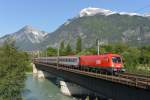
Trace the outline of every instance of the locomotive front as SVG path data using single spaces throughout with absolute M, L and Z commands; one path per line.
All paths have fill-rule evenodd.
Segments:
M 122 58 L 121 56 L 116 54 L 112 54 L 111 58 L 112 68 L 113 72 L 125 72 L 125 69 L 123 65 Z

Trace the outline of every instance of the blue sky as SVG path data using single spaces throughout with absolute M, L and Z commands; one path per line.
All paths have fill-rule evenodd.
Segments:
M 69 19 L 77 15 L 81 9 L 88 7 L 96 7 L 108 9 L 115 11 L 120 11 L 133 12 L 137 11 L 139 13 L 150 13 L 150 0 L 0 0 L 0 36 L 2 36 L 9 33 L 12 33 L 18 30 L 24 26 L 26 25 L 30 25 L 41 30 L 48 31 L 46 32 L 51 32 L 55 30 L 68 19 Z

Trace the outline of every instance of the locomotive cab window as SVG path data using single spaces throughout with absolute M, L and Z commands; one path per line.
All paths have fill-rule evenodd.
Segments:
M 121 58 L 119 57 L 112 57 L 112 62 L 117 63 L 121 63 Z

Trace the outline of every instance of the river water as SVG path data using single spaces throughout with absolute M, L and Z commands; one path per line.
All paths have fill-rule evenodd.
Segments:
M 46 79 L 37 79 L 37 78 L 32 76 L 32 74 L 27 74 L 27 80 L 26 78 L 25 88 L 23 92 L 23 99 L 26 100 L 76 100 L 75 98 L 66 96 L 61 93 L 60 90 L 57 85 L 56 86 L 54 80 L 52 83 L 50 80 Z

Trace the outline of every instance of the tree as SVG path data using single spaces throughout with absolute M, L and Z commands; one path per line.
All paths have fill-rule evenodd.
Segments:
M 57 54 L 57 49 L 50 47 L 48 48 L 47 49 L 47 55 L 50 56 L 56 56 Z
M 22 92 L 24 85 L 25 77 L 25 71 L 26 67 L 28 64 L 28 58 L 26 53 L 22 52 L 17 50 L 14 44 L 14 42 L 12 42 L 8 39 L 0 49 L 0 58 L 1 56 L 0 63 L 0 100 L 21 100 L 22 98 L 21 92 Z
M 144 46 L 140 48 L 140 57 L 139 61 L 140 63 L 145 65 L 150 64 L 150 47 L 148 46 Z
M 60 56 L 66 55 L 65 54 L 65 44 L 64 46 L 65 41 L 63 41 L 65 40 L 61 41 L 59 50 L 60 52 Z
M 78 36 L 76 44 L 76 53 L 78 53 L 82 51 L 82 40 L 80 36 Z
M 138 48 L 133 47 L 129 47 L 128 50 L 124 51 L 122 54 L 122 55 L 124 59 L 124 65 L 126 66 L 127 70 L 133 72 L 137 70 L 137 66 L 139 63 L 140 52 Z
M 60 45 L 60 49 L 64 49 L 65 48 L 64 43 L 66 41 L 62 40 L 64 41 L 61 41 Z
M 65 50 L 66 54 L 67 55 L 73 54 L 72 53 L 72 49 L 69 43 L 68 43 Z

